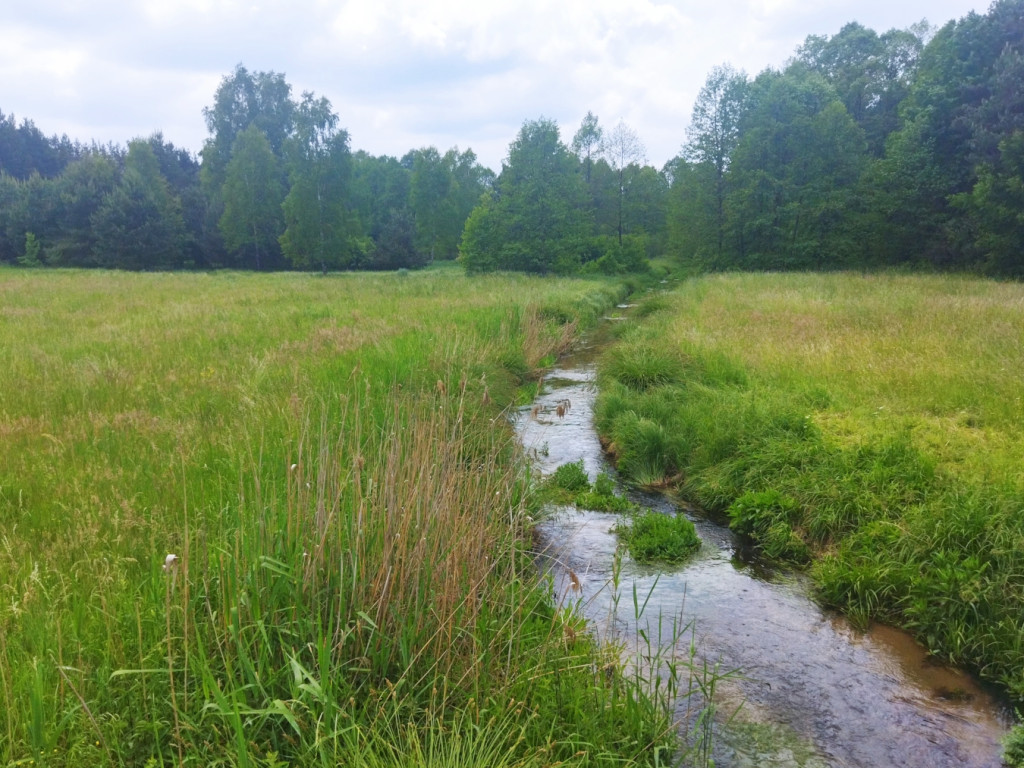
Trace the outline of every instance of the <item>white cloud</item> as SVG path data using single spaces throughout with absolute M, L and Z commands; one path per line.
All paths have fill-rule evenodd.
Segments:
M 609 128 L 621 118 L 637 130 L 647 146 L 649 161 L 660 166 L 680 149 L 693 101 L 712 66 L 729 62 L 753 75 L 767 66 L 781 66 L 807 34 L 833 34 L 854 18 L 877 30 L 908 26 L 925 16 L 937 23 L 987 7 L 987 0 L 840 0 L 811 4 L 787 0 L 720 0 L 716 3 L 655 0 L 346 0 L 96 0 L 87 5 L 69 0 L 39 0 L 29 3 L 6 3 L 0 10 L 0 109 L 33 119 L 45 133 L 67 133 L 76 139 L 120 142 L 161 129 L 167 139 L 197 152 L 207 134 L 200 110 L 211 103 L 218 82 L 240 62 L 252 70 L 283 71 L 297 93 L 308 89 L 329 97 L 353 137 L 353 147 L 395 155 L 423 145 L 472 147 L 484 162 L 496 168 L 523 120 L 543 115 L 560 121 L 564 138 L 569 139 L 589 109 Z

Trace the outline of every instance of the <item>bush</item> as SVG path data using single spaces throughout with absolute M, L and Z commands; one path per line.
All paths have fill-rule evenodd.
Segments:
M 616 531 L 624 540 L 630 554 L 639 563 L 665 562 L 673 564 L 683 562 L 700 548 L 700 541 L 693 524 L 682 514 L 671 516 L 651 511 L 636 515 L 629 524 L 616 526 Z

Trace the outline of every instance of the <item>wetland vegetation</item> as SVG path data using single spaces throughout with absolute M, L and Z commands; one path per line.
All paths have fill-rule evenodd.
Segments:
M 698 96 L 680 154 L 658 169 L 647 164 L 641 138 L 624 122 L 607 131 L 589 111 L 569 143 L 553 119 L 525 120 L 498 174 L 480 165 L 474 152 L 421 147 L 398 157 L 355 151 L 330 102 L 309 92 L 296 101 L 283 74 L 237 68 L 223 79 L 204 114 L 210 136 L 197 156 L 155 135 L 104 148 L 44 136 L 30 121 L 0 116 L 0 764 L 402 765 L 406 762 L 511 765 L 659 763 L 676 742 L 667 689 L 648 664 L 623 664 L 617 647 L 597 647 L 576 611 L 560 609 L 534 571 L 527 514 L 546 501 L 628 514 L 620 532 L 635 558 L 676 563 L 696 545 L 689 520 L 639 514 L 608 478 L 571 463 L 538 488 L 514 439 L 506 408 L 532 402 L 542 375 L 585 329 L 654 274 L 652 258 L 695 276 L 640 303 L 601 359 L 596 424 L 622 479 L 677 494 L 731 525 L 767 558 L 810 570 L 821 600 L 865 624 L 877 619 L 909 629 L 940 660 L 969 667 L 1024 702 L 1024 289 L 1008 280 L 1024 275 L 1021 178 L 1024 167 L 1023 0 L 995 0 L 987 14 L 879 34 L 853 22 L 831 37 L 809 36 L 783 69 L 748 74 L 716 67 Z
M 501 407 L 535 384 L 535 370 L 565 349 L 577 332 L 623 295 L 620 283 L 499 276 L 469 280 L 457 270 L 437 269 L 405 276 L 203 275 L 5 271 L 0 274 L 0 425 L 5 450 L 0 455 L 0 585 L 0 763 L 57 765 L 227 764 L 236 765 L 404 765 L 412 754 L 435 764 L 521 765 L 649 762 L 675 739 L 664 696 L 636 675 L 593 673 L 617 662 L 614 649 L 595 647 L 572 614 L 557 610 L 523 545 L 529 479 Z
M 808 561 L 822 599 L 864 623 L 876 619 L 908 628 L 941 660 L 972 668 L 1020 700 L 1024 697 L 1021 601 L 1024 596 L 1024 394 L 1024 288 L 1019 284 L 949 276 L 830 274 L 722 274 L 693 279 L 657 299 L 657 312 L 620 327 L 620 343 L 604 358 L 595 419 L 624 476 L 640 485 L 661 485 L 668 479 L 679 496 L 728 521 L 770 556 L 798 563 Z

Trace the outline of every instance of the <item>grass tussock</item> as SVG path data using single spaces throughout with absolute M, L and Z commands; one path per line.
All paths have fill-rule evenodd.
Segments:
M 771 557 L 800 562 L 810 559 L 822 597 L 863 622 L 876 618 L 908 627 L 942 659 L 971 667 L 1024 700 L 1024 627 L 1019 608 L 1024 595 L 1024 409 L 1024 287 L 954 276 L 746 274 L 707 276 L 687 282 L 666 297 L 672 308 L 622 327 L 620 344 L 604 359 L 596 419 L 601 433 L 618 459 L 620 473 L 648 486 L 670 479 L 681 494 L 730 522 Z M 651 365 L 652 358 L 678 361 L 669 373 L 636 375 L 631 370 L 670 370 L 665 364 Z
M 5 449 L 0 461 L 0 763 L 53 765 L 517 765 L 649 763 L 672 742 L 667 693 L 659 675 L 627 674 L 614 650 L 595 647 L 572 612 L 558 609 L 537 579 L 521 535 L 529 484 L 502 408 L 599 308 L 620 297 L 614 284 L 495 276 L 472 280 L 440 268 L 410 275 L 173 275 L 0 271 L 0 431 Z
M 672 565 L 684 562 L 700 548 L 701 542 L 693 523 L 681 514 L 667 515 L 652 511 L 646 511 L 632 516 L 626 521 L 616 526 L 616 530 L 633 559 L 641 563 L 666 563 Z
M 601 472 L 592 484 L 581 460 L 560 465 L 538 490 L 538 501 L 551 504 L 573 505 L 581 509 L 603 512 L 631 512 L 637 510 L 637 505 L 617 493 L 614 481 L 609 474 Z

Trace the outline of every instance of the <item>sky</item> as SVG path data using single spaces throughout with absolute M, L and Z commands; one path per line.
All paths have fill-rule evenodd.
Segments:
M 212 105 L 217 85 L 241 63 L 250 70 L 283 73 L 297 100 L 305 90 L 328 98 L 350 136 L 353 150 L 398 156 L 418 147 L 473 149 L 482 163 L 497 171 L 524 119 L 555 119 L 567 144 L 589 110 L 607 131 L 622 120 L 642 138 L 648 163 L 659 168 L 681 150 L 695 98 L 713 66 L 727 63 L 754 76 L 766 67 L 780 68 L 809 34 L 833 36 L 850 20 L 880 32 L 926 20 L 937 27 L 972 12 L 986 13 L 990 0 L 547 0 L 92 0 L 4 0 L 0 6 L 0 112 L 32 120 L 45 135 L 64 134 L 76 141 L 120 144 L 161 131 L 165 140 L 197 153 L 208 136 L 202 108 Z

